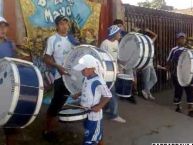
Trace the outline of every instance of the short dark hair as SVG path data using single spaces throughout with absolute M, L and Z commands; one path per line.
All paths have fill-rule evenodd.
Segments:
M 114 25 L 122 24 L 123 26 L 123 23 L 124 25 L 123 20 L 119 19 L 115 19 L 113 22 Z
M 66 17 L 62 15 L 60 15 L 56 17 L 55 21 L 54 21 L 56 25 L 58 25 L 60 21 L 63 21 L 61 20 L 69 22 L 69 19 Z

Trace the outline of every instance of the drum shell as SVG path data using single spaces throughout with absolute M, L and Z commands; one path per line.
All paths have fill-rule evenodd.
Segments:
M 128 98 L 131 97 L 132 91 L 133 78 L 128 75 L 124 74 L 119 74 L 117 77 L 117 79 L 115 85 L 115 89 L 116 95 L 124 98 Z

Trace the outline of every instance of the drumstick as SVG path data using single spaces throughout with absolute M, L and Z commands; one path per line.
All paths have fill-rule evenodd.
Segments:
M 72 107 L 80 108 L 82 109 L 91 110 L 89 108 L 77 105 L 69 104 L 64 104 Z

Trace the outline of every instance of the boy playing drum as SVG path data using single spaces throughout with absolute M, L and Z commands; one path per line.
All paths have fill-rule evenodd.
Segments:
M 78 93 L 73 96 L 74 99 L 80 97 L 81 99 L 80 105 L 91 110 L 87 118 L 84 123 L 85 132 L 84 137 L 83 145 L 103 145 L 102 140 L 101 142 L 103 130 L 102 126 L 102 122 L 103 114 L 102 109 L 109 101 L 112 96 L 112 95 L 105 82 L 101 76 L 100 77 L 99 70 L 97 73 L 97 69 L 99 66 L 100 62 L 90 55 L 86 55 L 81 58 L 80 58 L 79 62 L 73 69 L 77 71 L 81 71 L 83 75 L 85 78 L 83 82 L 82 89 L 81 93 Z

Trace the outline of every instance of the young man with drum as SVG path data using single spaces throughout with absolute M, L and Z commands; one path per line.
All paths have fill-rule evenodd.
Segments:
M 138 103 L 137 102 L 135 98 L 135 95 L 138 95 L 137 88 L 137 75 L 136 70 L 135 70 L 131 68 L 132 69 L 123 69 L 123 73 L 125 73 L 127 75 L 131 76 L 133 79 L 132 88 L 132 92 L 131 96 L 127 98 L 128 101 L 134 104 Z M 120 33 L 121 35 L 121 39 L 118 41 L 120 42 L 123 37 L 127 34 L 129 33 L 125 31 L 124 23 L 123 20 L 119 19 L 115 19 L 113 22 L 113 25 L 116 25 L 121 29 Z
M 185 48 L 186 37 L 185 33 L 183 33 L 181 32 L 176 35 L 177 46 L 171 49 L 171 50 L 167 59 L 167 66 L 171 71 L 172 75 L 172 79 L 174 87 L 174 103 L 176 106 L 176 112 L 181 112 L 181 108 L 180 103 L 181 105 L 181 99 L 183 94 L 183 90 L 185 90 L 187 98 L 188 110 L 188 115 L 192 117 L 193 117 L 193 87 L 191 86 L 184 87 L 180 86 L 180 85 L 177 78 L 177 66 L 179 58 L 182 52 L 188 48 Z
M 112 95 L 106 84 L 106 83 L 97 70 L 100 62 L 92 56 L 87 54 L 88 55 L 85 55 L 79 60 L 78 64 L 73 67 L 73 69 L 77 71 L 81 71 L 83 76 L 85 76 L 85 78 L 83 82 L 82 89 L 81 93 L 78 93 L 73 96 L 74 100 L 80 96 L 80 105 L 90 110 L 90 111 L 87 118 L 84 122 L 84 126 L 85 130 L 84 137 L 83 145 L 103 145 L 102 138 L 103 133 L 102 122 L 103 114 L 102 109 L 108 102 L 112 96 Z
M 69 52 L 72 48 L 73 46 L 68 36 L 69 26 L 69 20 L 68 18 L 61 15 L 60 15 L 56 17 L 55 22 L 57 33 L 48 38 L 46 51 L 45 52 L 44 60 L 46 64 L 51 66 L 56 69 L 55 70 L 54 92 L 54 95 L 50 105 L 47 112 L 45 125 L 46 125 L 43 132 L 43 138 L 49 141 L 54 141 L 56 136 L 56 135 L 53 131 L 55 122 L 57 121 L 55 119 L 58 113 L 64 104 L 67 98 L 68 97 L 64 97 L 69 95 L 69 92 L 65 86 L 62 77 L 62 75 L 68 75 L 67 70 L 63 67 L 64 59 Z
M 6 57 L 15 57 L 15 47 L 12 41 L 11 41 L 7 38 L 7 34 L 9 27 L 9 25 L 7 21 L 2 17 L 0 17 L 0 59 Z M 6 136 L 6 145 L 13 145 L 17 144 L 15 142 L 16 135 L 17 133 L 17 129 L 13 128 L 4 128 L 4 132 Z
M 117 61 L 118 55 L 118 43 L 120 42 L 118 42 L 121 37 L 120 33 L 121 29 L 116 25 L 112 25 L 112 26 L 108 28 L 108 38 L 104 40 L 101 44 L 100 49 L 106 50 L 106 51 L 110 53 L 115 61 Z M 108 109 L 110 110 L 111 119 L 114 121 L 122 123 L 125 123 L 126 121 L 118 115 L 118 100 L 116 95 L 115 94 L 115 88 L 113 88 L 115 87 L 111 88 L 111 91 L 113 96 L 110 101 L 107 108 Z
M 143 69 L 142 70 L 142 74 L 143 86 L 142 93 L 145 99 L 148 99 L 155 100 L 155 97 L 152 96 L 151 92 L 150 92 L 153 87 L 157 82 L 157 77 L 153 64 L 153 59 L 152 57 L 148 65 Z M 149 36 L 153 42 L 154 43 L 157 38 L 157 34 L 150 30 L 146 28 L 144 31 L 138 31 L 145 35 Z

